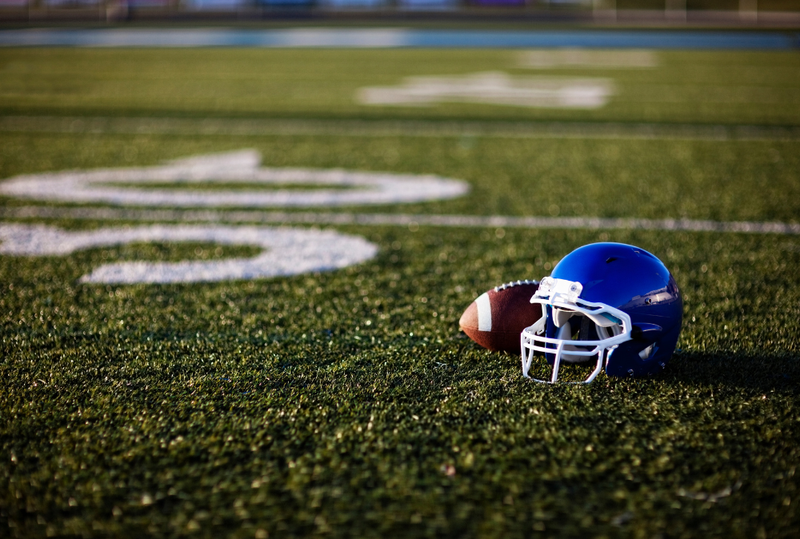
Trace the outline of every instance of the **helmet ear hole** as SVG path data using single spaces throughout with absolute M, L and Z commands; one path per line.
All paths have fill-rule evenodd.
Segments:
M 651 355 L 652 355 L 656 348 L 655 343 L 654 343 L 652 344 L 651 344 L 639 353 L 639 357 L 643 360 L 645 360 L 649 359 Z

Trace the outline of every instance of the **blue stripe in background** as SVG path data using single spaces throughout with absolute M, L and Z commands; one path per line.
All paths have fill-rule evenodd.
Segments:
M 302 28 L 267 30 L 227 29 L 124 29 L 33 29 L 0 31 L 0 46 L 149 47 L 296 47 L 393 48 L 397 47 L 420 48 L 544 48 L 569 47 L 598 48 L 711 49 L 790 50 L 800 48 L 800 33 L 712 31 L 636 31 L 626 30 L 506 31 L 383 29 Z
M 798 35 L 792 36 L 787 34 L 738 32 L 622 31 L 565 31 L 501 32 L 442 31 L 434 32 L 410 30 L 412 46 L 423 47 L 537 47 L 545 48 L 560 47 L 605 48 L 706 49 L 792 49 L 798 46 Z

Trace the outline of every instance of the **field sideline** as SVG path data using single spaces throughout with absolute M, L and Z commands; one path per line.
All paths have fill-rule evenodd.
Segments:
M 796 51 L 650 51 L 640 66 L 568 64 L 532 69 L 515 49 L 457 50 L 172 50 L 0 49 L 0 404 L 0 534 L 12 537 L 319 537 L 793 537 L 800 526 L 798 391 L 800 380 L 800 58 Z M 497 283 L 544 277 L 571 249 L 595 241 L 631 242 L 656 254 L 673 271 L 684 297 L 684 327 L 676 353 L 662 374 L 642 380 L 600 378 L 588 386 L 542 386 L 521 378 L 519 357 L 482 350 L 459 331 L 458 317 L 474 298 Z M 452 83 L 493 69 L 505 75 L 484 80 L 535 99 L 561 99 L 565 79 L 609 89 L 603 105 L 545 106 L 453 100 Z M 364 87 L 377 87 L 433 97 L 422 105 L 370 105 L 358 100 Z M 392 187 L 399 177 L 431 190 L 428 198 L 399 202 Z M 257 273 L 269 252 L 302 261 L 277 276 Z M 114 281 L 138 268 L 145 275 L 179 275 L 183 282 Z M 253 200 L 206 207 L 181 203 L 187 197 L 240 199 L 245 192 Z M 159 207 L 142 203 L 136 194 L 165 197 Z M 383 198 L 368 199 L 370 187 L 381 186 Z

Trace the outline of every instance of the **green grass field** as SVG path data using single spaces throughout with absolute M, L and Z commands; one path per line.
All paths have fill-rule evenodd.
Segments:
M 115 261 L 196 261 L 255 256 L 255 247 L 207 243 L 138 243 L 82 250 L 63 256 L 0 256 L 0 537 L 139 537 L 143 536 L 254 537 L 795 537 L 800 526 L 800 270 L 800 235 L 588 228 L 441 227 L 412 223 L 406 226 L 354 224 L 317 226 L 364 238 L 379 247 L 374 259 L 339 270 L 275 278 L 186 284 L 89 284 L 78 281 L 96 267 Z M 0 49 L 0 178 L 57 171 L 158 165 L 179 158 L 251 148 L 261 152 L 263 166 L 431 174 L 468 181 L 472 191 L 459 198 L 421 203 L 315 209 L 318 214 L 584 217 L 800 223 L 800 55 L 796 52 L 656 52 L 658 66 L 644 69 L 563 69 L 533 73 L 516 65 L 518 51 L 506 50 L 154 50 Z M 643 381 L 601 377 L 589 386 L 544 386 L 522 379 L 518 357 L 482 350 L 458 331 L 458 317 L 479 293 L 508 280 L 543 277 L 570 250 L 595 240 L 634 243 L 658 255 L 673 272 L 684 295 L 684 327 L 677 351 L 663 374 Z M 517 75 L 600 77 L 612 80 L 615 91 L 607 105 L 592 111 L 449 103 L 420 107 L 364 106 L 353 99 L 360 86 L 392 86 L 413 75 L 456 75 L 492 70 Z M 76 231 L 144 222 L 79 217 L 78 205 L 1 196 L 1 223 L 45 224 Z M 24 217 L 23 209 L 53 207 L 63 212 L 52 217 Z

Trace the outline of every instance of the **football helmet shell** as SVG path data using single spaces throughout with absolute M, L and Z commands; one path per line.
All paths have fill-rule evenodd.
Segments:
M 558 381 L 558 372 L 562 362 L 575 363 L 596 360 L 595 368 L 584 383 L 591 382 L 604 367 L 608 376 L 647 376 L 663 370 L 673 353 L 682 325 L 682 298 L 675 279 L 659 259 L 643 249 L 630 245 L 615 243 L 596 243 L 580 247 L 563 258 L 556 266 L 550 276 L 543 279 L 530 302 L 542 304 L 545 316 L 521 333 L 522 365 L 523 376 L 530 378 L 529 373 L 536 352 L 542 353 L 552 368 L 550 380 L 536 380 L 552 383 Z

